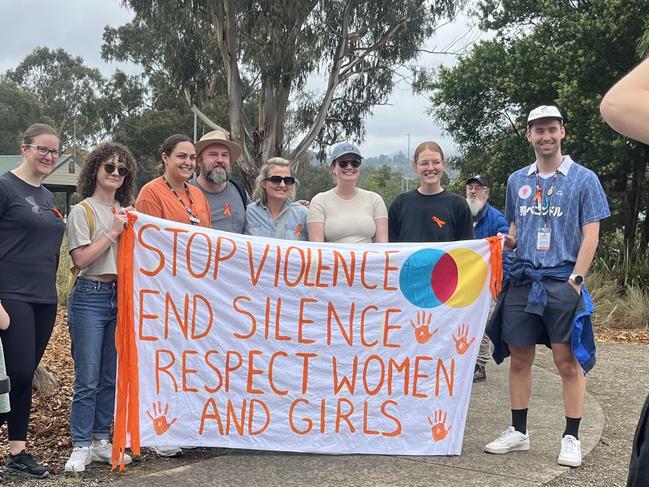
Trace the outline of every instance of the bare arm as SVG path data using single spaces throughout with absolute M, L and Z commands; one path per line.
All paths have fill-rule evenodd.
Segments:
M 582 242 L 578 253 L 576 262 L 574 267 L 573 274 L 585 275 L 587 272 L 593 260 L 598 245 L 600 222 L 593 222 L 582 226 Z M 580 293 L 580 286 L 569 281 L 572 286 Z
M 380 219 L 375 219 L 376 231 L 374 238 L 374 242 L 379 243 L 388 243 L 388 218 L 378 218 Z
M 113 224 L 110 230 L 106 232 L 97 240 L 89 244 L 78 247 L 70 251 L 71 258 L 73 263 L 77 268 L 82 269 L 86 267 L 96 260 L 101 255 L 116 241 L 122 231 L 124 226 L 127 222 L 127 213 L 123 210 L 113 215 Z
M 324 229 L 325 225 L 321 222 L 313 222 L 307 224 L 307 228 L 309 237 L 309 241 L 316 242 L 324 242 Z
M 645 143 L 649 144 L 649 59 L 647 59 L 614 85 L 604 97 L 600 106 L 601 113 L 605 121 L 615 130 L 621 134 Z
M 5 330 L 9 327 L 10 323 L 10 318 L 8 314 L 0 302 L 0 330 Z

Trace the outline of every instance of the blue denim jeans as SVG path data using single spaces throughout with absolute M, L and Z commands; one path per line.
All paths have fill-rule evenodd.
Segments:
M 114 413 L 116 374 L 116 359 L 115 338 L 117 289 L 114 283 L 105 283 L 79 278 L 70 295 L 68 307 L 68 322 L 75 368 L 75 378 L 70 420 L 70 431 L 74 447 L 90 446 L 93 439 L 109 439 Z

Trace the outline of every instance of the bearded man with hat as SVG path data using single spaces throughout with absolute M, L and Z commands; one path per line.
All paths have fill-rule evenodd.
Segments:
M 230 139 L 223 130 L 214 130 L 204 135 L 195 145 L 199 174 L 189 182 L 201 189 L 208 201 L 211 212 L 211 225 L 213 229 L 241 234 L 244 232 L 246 207 L 250 201 L 249 197 L 242 183 L 230 178 L 231 162 L 237 160 L 241 154 L 241 147 Z
M 532 386 L 532 367 L 537 343 L 542 343 L 551 348 L 555 365 L 562 380 L 562 392 L 565 420 L 558 459 L 560 465 L 576 467 L 582 464 L 581 445 L 578 434 L 585 398 L 585 374 L 595 365 L 595 346 L 590 316 L 594 308 L 585 286 L 585 275 L 591 264 L 598 245 L 600 221 L 611 215 L 601 183 L 595 173 L 562 154 L 561 142 L 566 135 L 562 115 L 556 106 L 539 106 L 528 113 L 527 136 L 537 158 L 533 163 L 513 173 L 507 183 L 505 216 L 510 225 L 508 234 L 504 236 L 504 250 L 513 250 L 512 263 L 487 331 L 494 345 L 493 359 L 499 364 L 510 353 L 509 382 L 512 425 L 495 440 L 484 446 L 487 453 L 502 454 L 517 450 L 529 450 L 531 439 L 527 429 L 527 415 Z

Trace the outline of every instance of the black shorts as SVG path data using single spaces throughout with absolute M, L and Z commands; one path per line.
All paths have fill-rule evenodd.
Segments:
M 543 281 L 547 294 L 547 303 L 542 317 L 525 311 L 532 282 L 516 285 L 512 283 L 509 287 L 504 298 L 502 313 L 502 340 L 510 346 L 531 346 L 537 344 L 559 343 L 570 342 L 572 326 L 576 312 L 583 306 L 581 296 L 568 282 L 548 279 Z

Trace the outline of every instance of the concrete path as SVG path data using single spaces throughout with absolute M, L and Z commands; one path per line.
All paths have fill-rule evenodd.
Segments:
M 564 424 L 564 414 L 561 396 L 561 379 L 546 369 L 535 366 L 533 373 L 533 392 L 528 420 L 531 444 L 531 450 L 527 452 L 515 452 L 505 455 L 491 455 L 483 452 L 483 446 L 498 436 L 510 423 L 507 377 L 508 363 L 500 366 L 488 366 L 488 382 L 474 385 L 465 434 L 463 453 L 457 457 L 417 457 L 361 455 L 319 455 L 236 450 L 228 450 L 227 454 L 197 463 L 137 477 L 125 478 L 112 485 L 145 487 L 216 486 L 298 486 L 307 485 L 319 487 L 334 486 L 473 486 L 524 487 L 541 485 L 566 472 L 570 468 L 558 466 L 557 461 Z M 587 394 L 584 418 L 580 430 L 583 456 L 587 455 L 598 443 L 604 426 L 604 412 L 592 394 Z

